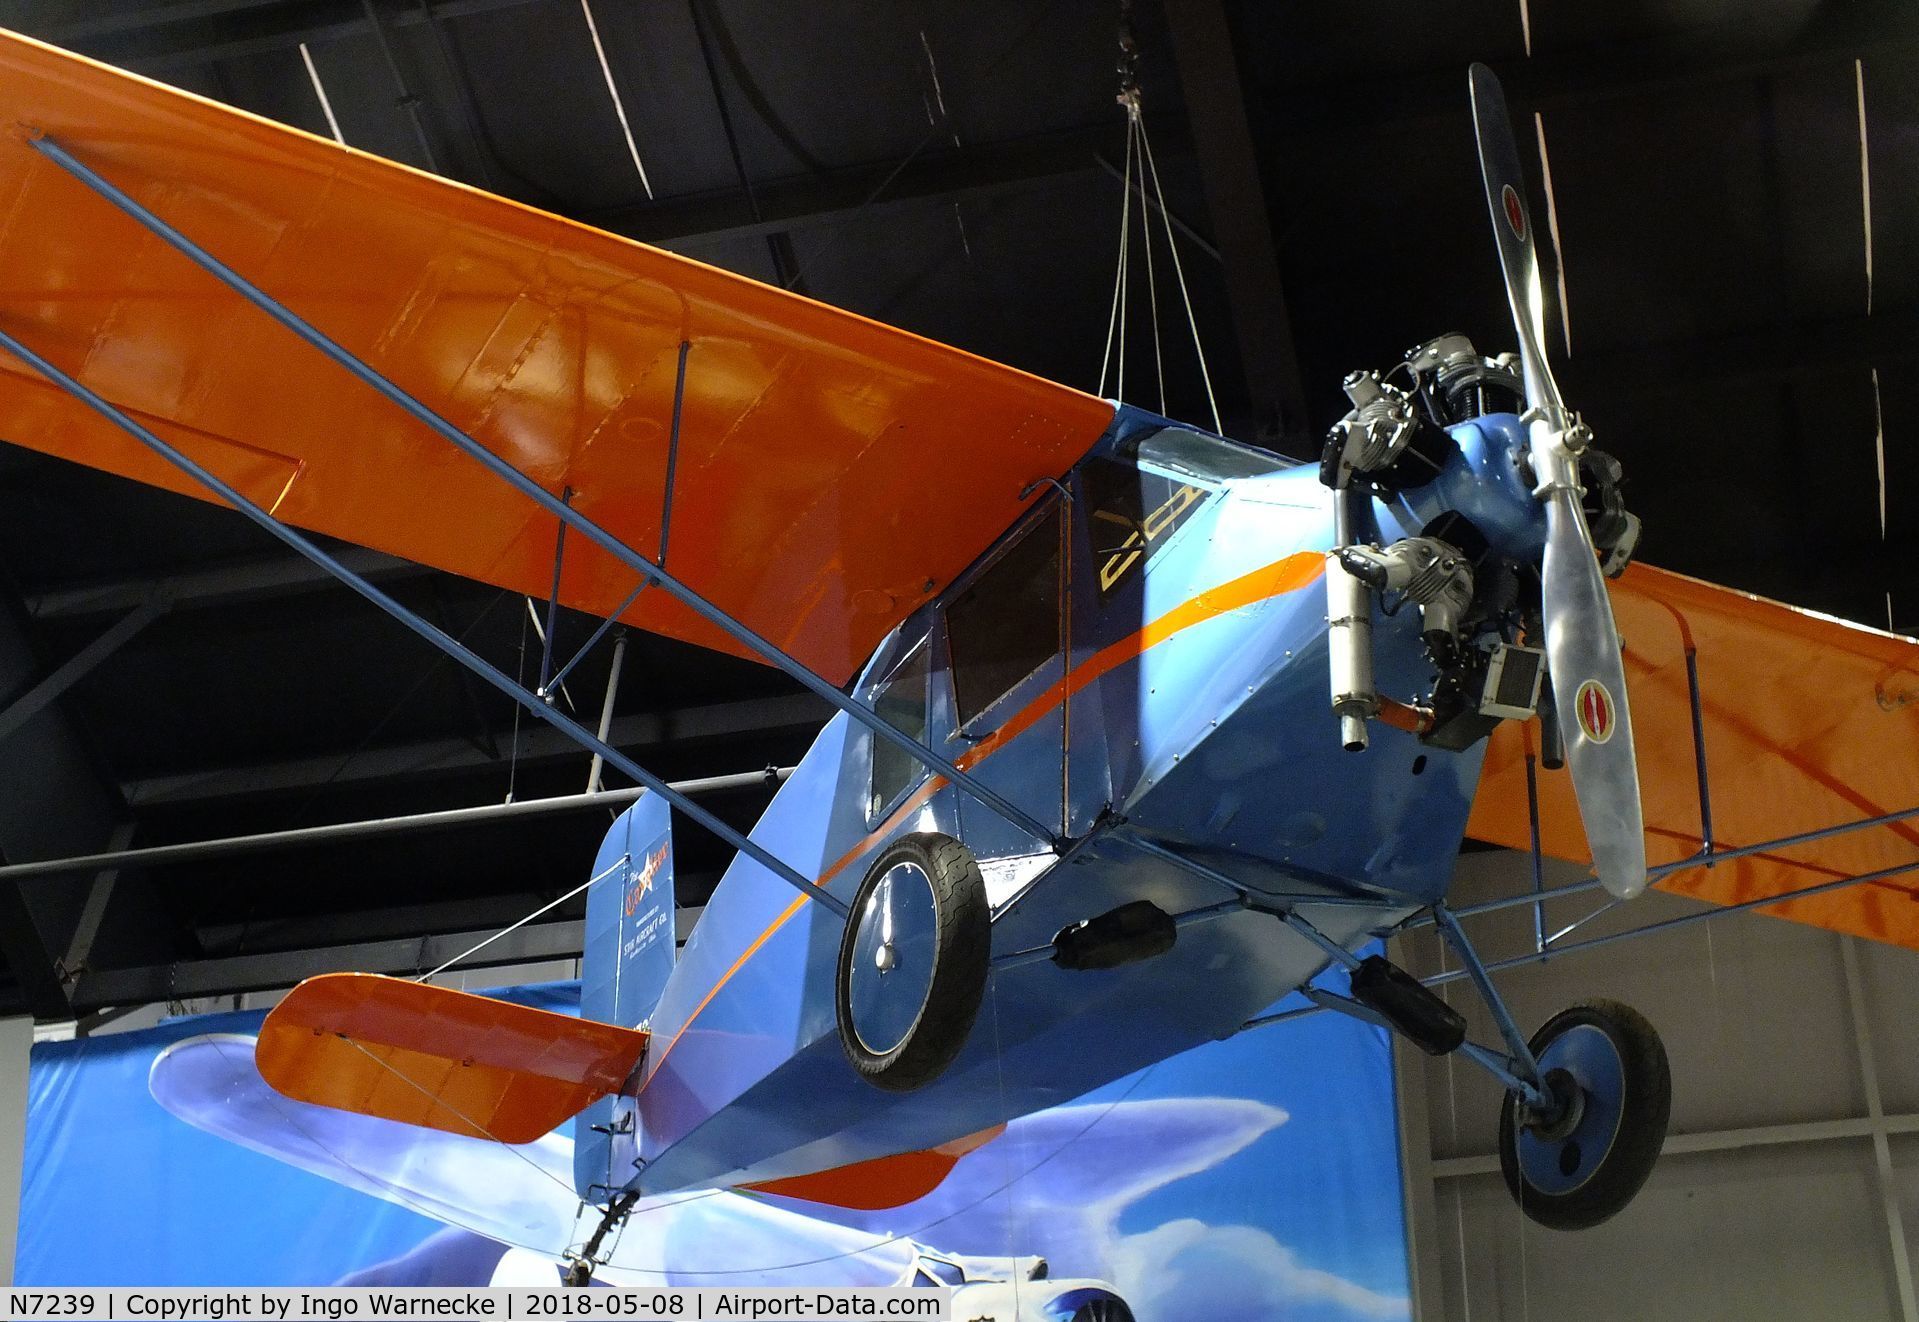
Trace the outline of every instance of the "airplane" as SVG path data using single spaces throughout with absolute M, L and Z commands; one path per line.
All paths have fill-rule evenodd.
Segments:
M 1005 1126 L 1191 1046 L 1280 1020 L 1288 993 L 1475 1062 L 1502 1084 L 1501 1169 L 1524 1214 L 1556 1230 L 1593 1226 L 1624 1209 L 1654 1167 L 1670 1114 L 1671 1070 L 1654 1027 L 1626 1005 L 1592 1000 L 1522 1033 L 1447 892 L 1465 835 L 1593 860 L 1595 879 L 1522 902 L 1665 887 L 1919 945 L 1899 876 L 1910 869 L 1914 643 L 1633 564 L 1639 528 L 1619 497 L 1619 469 L 1560 398 L 1547 360 L 1535 228 L 1502 91 L 1482 65 L 1469 78 L 1485 191 L 1520 352 L 1494 358 L 1456 334 L 1429 340 L 1388 371 L 1355 373 L 1320 464 L 1301 464 L 226 109 L 14 36 L 0 40 L 0 187 L 11 201 L 0 259 L 0 436 L 124 476 L 225 502 L 649 791 L 611 827 L 588 880 L 585 1015 L 577 1021 L 408 980 L 341 973 L 303 982 L 269 1016 L 255 1048 L 260 1074 L 289 1098 L 513 1145 L 573 1122 L 575 1189 L 601 1216 L 576 1255 L 582 1283 L 639 1199 L 718 1188 L 874 1211 L 920 1199 Z M 837 711 L 756 826 L 744 836 L 336 561 L 304 528 L 779 666 Z M 1432 923 L 1492 1013 L 1499 1045 L 1470 1042 L 1463 1014 L 1368 943 Z M 673 949 L 671 841 L 676 813 L 714 830 L 739 850 L 682 951 Z M 1700 670 L 1769 701 L 1701 698 Z

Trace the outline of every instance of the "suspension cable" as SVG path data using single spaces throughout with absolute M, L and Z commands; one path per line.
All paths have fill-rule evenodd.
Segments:
M 1152 225 L 1149 202 L 1146 193 L 1146 175 L 1145 162 L 1147 141 L 1138 97 L 1136 92 L 1129 108 L 1129 118 L 1132 126 L 1130 136 L 1137 142 L 1142 164 L 1138 179 L 1141 204 L 1140 214 L 1149 302 L 1149 311 L 1158 387 L 1158 411 L 1164 417 L 1167 409 L 1163 348 L 1157 299 L 1157 286 L 1153 258 Z
M 1138 73 L 1139 53 L 1131 22 L 1132 0 L 1121 0 L 1119 77 L 1121 85 L 1116 99 L 1127 114 L 1126 150 L 1122 181 L 1122 212 L 1115 278 L 1099 378 L 1098 392 L 1105 396 L 1109 375 L 1114 381 L 1113 399 L 1125 400 L 1126 342 L 1131 309 L 1130 284 L 1132 197 L 1137 188 L 1150 321 L 1160 414 L 1167 414 L 1165 358 L 1157 295 L 1152 210 L 1158 210 L 1215 432 L 1223 433 L 1223 424 L 1172 220 L 1144 121 Z
M 1166 206 L 1163 190 L 1141 115 L 1139 134 L 1147 170 L 1150 174 L 1169 249 L 1171 254 L 1182 300 L 1186 312 L 1193 343 L 1216 433 L 1223 433 L 1223 427 L 1188 286 L 1181 261 L 1170 214 Z
M 1115 397 L 1123 397 L 1125 296 L 1131 222 L 1130 204 L 1133 188 L 1133 123 L 1129 116 L 1123 184 L 1122 209 L 1115 280 L 1104 353 L 1101 366 L 1098 393 L 1105 396 L 1109 369 L 1113 362 L 1116 342 L 1118 347 L 1118 382 L 1115 388 Z

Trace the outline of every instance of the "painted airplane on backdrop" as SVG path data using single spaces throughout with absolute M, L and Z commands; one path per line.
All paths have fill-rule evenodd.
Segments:
M 945 1285 L 955 1288 L 954 1316 L 986 1322 L 1130 1322 L 1134 1311 L 1109 1282 L 1059 1274 L 1058 1266 L 1104 1261 L 1121 1216 L 1143 1199 L 1232 1157 L 1286 1121 L 1283 1110 L 1247 1099 L 1162 1097 L 1081 1103 L 1014 1120 L 998 1143 L 969 1155 L 938 1188 L 873 1225 L 873 1214 L 727 1191 L 649 1196 L 638 1202 L 593 1275 L 602 1284 L 632 1286 L 884 1287 Z M 151 1095 L 167 1112 L 205 1132 L 503 1246 L 490 1270 L 493 1284 L 553 1285 L 561 1278 L 561 1247 L 578 1242 L 582 1207 L 572 1192 L 575 1144 L 562 1132 L 510 1150 L 483 1138 L 413 1128 L 288 1099 L 271 1090 L 255 1068 L 252 1036 L 218 1032 L 178 1040 L 155 1058 L 148 1077 Z M 381 1268 L 363 1269 L 341 1284 L 405 1284 L 444 1280 L 443 1267 L 469 1260 L 444 1233 Z M 1009 1198 L 1019 1203 L 1018 1231 L 1004 1221 Z
M 1475 1060 L 1505 1085 L 1500 1157 L 1519 1205 L 1546 1226 L 1587 1227 L 1619 1211 L 1646 1179 L 1662 1142 L 1671 1092 L 1664 1048 L 1643 1017 L 1610 1001 L 1575 1006 L 1522 1036 L 1445 898 L 1463 835 L 1580 858 L 1580 820 L 1601 887 L 1623 900 L 1655 878 L 1668 888 L 1919 946 L 1907 871 L 1919 652 L 1908 642 L 1637 566 L 1615 465 L 1560 400 L 1543 350 L 1541 278 L 1517 150 L 1496 79 L 1477 66 L 1470 81 L 1486 194 L 1520 349 L 1517 361 L 1443 335 L 1385 374 L 1355 373 L 1321 465 L 1303 466 L 11 37 L 0 42 L 4 243 L 0 243 L 0 436 L 87 464 L 228 503 L 651 790 L 612 826 L 592 871 L 581 1020 L 389 978 L 341 973 L 303 983 L 269 1017 L 256 1046 L 260 1073 L 289 1097 L 508 1143 L 529 1143 L 574 1116 L 574 1183 L 604 1217 L 577 1253 L 583 1278 L 637 1198 L 723 1187 L 872 1210 L 919 1199 L 1000 1128 L 1172 1054 L 1261 1022 L 1289 991 Z M 750 835 L 743 836 L 339 565 L 295 525 L 528 593 L 780 666 L 838 709 Z M 1501 1045 L 1470 1043 L 1461 1013 L 1366 944 L 1431 920 L 1486 998 Z M 676 959 L 672 932 L 671 811 L 714 827 L 740 850 Z M 218 280 L 288 330 L 254 333 L 255 313 L 211 300 Z M 1349 989 L 1309 985 L 1331 963 L 1350 972 Z M 1702 701 L 1700 671 L 1735 696 Z

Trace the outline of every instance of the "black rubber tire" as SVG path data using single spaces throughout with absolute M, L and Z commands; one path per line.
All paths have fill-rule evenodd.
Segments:
M 1528 1182 L 1519 1167 L 1517 1140 L 1523 1102 L 1510 1095 L 1501 1113 L 1499 1144 L 1502 1173 L 1511 1195 L 1527 1217 L 1554 1230 L 1580 1230 L 1598 1225 L 1621 1211 L 1645 1184 L 1661 1151 L 1670 1116 L 1671 1080 L 1667 1056 L 1656 1030 L 1637 1010 L 1617 1001 L 1596 999 L 1573 1006 L 1553 1017 L 1532 1037 L 1530 1045 L 1536 1055 L 1562 1034 L 1579 1025 L 1597 1026 L 1613 1042 L 1624 1068 L 1620 1120 L 1610 1148 L 1586 1183 L 1564 1194 L 1547 1194 Z
M 867 1050 L 854 1030 L 849 1000 L 849 968 L 854 949 L 857 921 L 846 922 L 836 969 L 836 1016 L 842 1049 L 857 1071 L 878 1088 L 900 1092 L 915 1090 L 941 1075 L 968 1040 L 984 995 L 991 954 L 991 916 L 983 878 L 974 855 L 960 842 L 943 834 L 926 833 L 901 838 L 875 858 L 851 904 L 852 915 L 860 915 L 871 892 L 891 868 L 903 861 L 917 862 L 930 880 L 939 922 L 934 972 L 923 1009 L 898 1046 L 882 1055 Z

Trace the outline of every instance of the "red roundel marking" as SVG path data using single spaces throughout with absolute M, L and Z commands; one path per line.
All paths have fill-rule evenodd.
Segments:
M 1526 219 L 1522 203 L 1515 189 L 1510 185 L 1505 185 L 1502 190 L 1502 203 L 1509 225 L 1517 238 L 1523 241 L 1526 237 Z
M 1616 722 L 1613 700 L 1605 686 L 1595 680 L 1587 680 L 1578 691 L 1575 703 L 1577 719 L 1582 730 L 1591 742 L 1606 743 L 1612 735 Z

